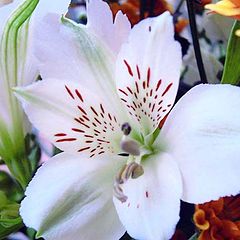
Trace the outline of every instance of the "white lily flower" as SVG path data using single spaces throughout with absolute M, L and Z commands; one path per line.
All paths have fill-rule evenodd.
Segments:
M 0 9 L 1 22 L 0 25 L 0 86 L 1 86 L 0 93 L 0 155 L 11 170 L 13 174 L 22 185 L 26 185 L 29 179 L 23 179 L 31 177 L 31 173 L 27 163 L 26 162 L 24 138 L 28 129 L 24 114 L 15 97 L 12 93 L 12 87 L 28 85 L 36 79 L 38 72 L 36 60 L 33 55 L 32 48 L 34 36 L 33 32 L 34 26 L 42 16 L 49 11 L 58 12 L 63 12 L 64 7 L 67 10 L 69 0 L 61 0 L 57 6 L 47 6 L 42 0 L 38 6 L 38 0 L 27 1 L 19 0 L 13 1 L 3 1 L 0 3 L 9 3 Z M 36 7 L 37 8 L 33 15 L 32 14 Z
M 200 203 L 239 192 L 240 169 L 239 165 L 240 113 L 235 110 L 240 108 L 240 88 L 227 85 L 201 85 L 193 88 L 173 107 L 178 87 L 181 64 L 181 48 L 175 40 L 172 19 L 169 13 L 165 13 L 158 17 L 143 20 L 132 29 L 128 37 L 129 24 L 120 12 L 114 24 L 110 10 L 106 3 L 99 0 L 93 0 L 88 5 L 88 26 L 78 25 L 63 18 L 60 24 L 59 17 L 51 15 L 46 19 L 38 46 L 39 58 L 43 80 L 33 85 L 15 90 L 31 122 L 54 144 L 64 152 L 52 158 L 41 167 L 26 190 L 26 197 L 22 202 L 20 212 L 25 224 L 37 230 L 38 235 L 48 240 L 62 239 L 66 240 L 119 239 L 126 229 L 133 238 L 146 240 L 169 239 L 172 235 L 179 219 L 180 199 L 192 203 Z M 170 112 L 159 134 L 158 124 Z

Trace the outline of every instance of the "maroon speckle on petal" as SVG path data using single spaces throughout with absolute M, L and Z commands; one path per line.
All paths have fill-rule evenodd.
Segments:
M 127 68 L 128 72 L 132 77 L 133 75 L 133 74 L 132 70 L 130 66 L 126 60 L 124 60 L 124 62 Z

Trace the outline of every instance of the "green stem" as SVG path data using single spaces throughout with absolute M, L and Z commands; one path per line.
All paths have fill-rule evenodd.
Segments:
M 224 66 L 224 70 L 221 82 L 222 84 L 226 84 L 239 85 L 240 83 L 240 69 L 239 65 L 240 59 L 240 37 L 236 36 L 236 30 L 240 29 L 240 21 L 235 21 L 229 38 L 226 56 L 226 60 Z

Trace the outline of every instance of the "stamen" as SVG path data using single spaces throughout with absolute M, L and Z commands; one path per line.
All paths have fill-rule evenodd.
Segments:
M 116 175 L 114 186 L 113 188 L 114 196 L 123 203 L 124 202 L 126 202 L 128 198 L 124 193 L 122 187 L 121 189 L 121 185 L 127 182 L 130 177 L 133 179 L 135 179 L 141 176 L 144 172 L 143 167 L 139 164 L 135 162 L 131 162 L 130 164 L 126 165 L 124 165 L 117 176 Z
M 123 173 L 127 167 L 129 165 L 125 164 L 122 168 L 118 174 L 115 179 L 115 182 L 118 184 L 123 184 L 124 182 L 123 178 L 122 177 Z
M 144 174 L 144 170 L 142 166 L 138 164 L 135 168 L 132 173 L 132 176 L 130 176 L 134 179 L 135 179 L 143 175 Z
M 135 174 L 135 172 L 140 166 L 142 169 L 141 165 L 140 165 L 135 162 L 131 162 L 133 163 L 128 164 L 124 171 L 122 173 L 122 178 L 125 183 L 131 176 L 133 179 L 133 175 L 136 179 Z

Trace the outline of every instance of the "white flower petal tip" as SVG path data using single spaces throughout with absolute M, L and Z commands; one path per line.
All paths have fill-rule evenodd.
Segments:
M 181 48 L 178 42 L 175 41 L 174 37 L 173 20 L 168 11 L 158 17 L 146 19 L 135 25 L 130 34 L 127 42 L 122 47 L 117 59 L 116 68 L 116 77 L 118 92 L 123 104 L 126 105 L 128 112 L 134 119 L 136 124 L 140 126 L 146 135 L 156 129 L 159 123 L 170 110 L 174 103 L 179 83 L 181 65 L 182 61 Z
M 88 20 L 87 27 L 92 31 L 110 47 L 114 51 L 112 52 L 118 53 L 122 44 L 126 39 L 131 29 L 131 25 L 126 15 L 124 15 L 119 11 L 116 15 L 114 20 L 113 15 L 111 10 L 108 4 L 101 0 L 91 0 L 87 2 L 87 14 Z
M 105 102 L 110 102 L 114 103 L 115 107 L 120 110 L 122 107 L 115 88 L 114 74 L 115 64 L 116 52 L 109 48 L 110 45 L 106 43 L 105 39 L 101 38 L 99 34 L 90 29 L 84 25 L 80 24 L 75 24 L 71 21 L 64 18 L 59 23 L 59 17 L 55 15 L 48 15 L 43 21 L 38 29 L 36 45 L 36 54 L 38 57 L 40 68 L 40 72 L 43 79 L 49 78 L 53 78 L 65 81 L 67 79 L 79 83 L 80 81 L 82 86 L 89 89 L 93 92 L 104 93 L 100 96 L 105 98 Z M 121 39 L 118 31 L 115 31 L 116 35 L 112 32 L 109 37 Z M 64 70 L 59 72 L 59 65 Z M 104 28 L 100 28 L 103 32 Z M 79 39 L 83 39 L 80 42 Z
M 87 26 L 80 24 L 74 24 L 69 20 L 67 21 L 72 23 L 67 25 L 59 21 L 59 16 L 47 16 L 41 23 L 37 30 L 36 45 L 36 54 L 40 63 L 40 73 L 43 78 L 49 78 L 70 79 L 73 81 L 80 81 L 86 85 L 92 87 L 96 85 L 96 91 L 103 90 L 107 93 L 108 80 L 113 81 L 114 63 L 117 55 L 122 44 L 126 39 L 131 28 L 129 23 L 125 16 L 118 14 L 114 23 L 112 13 L 107 4 L 103 1 L 94 0 L 89 3 L 87 16 L 88 20 Z M 99 89 L 99 82 L 104 82 L 105 86 Z M 59 72 L 58 66 L 64 66 L 64 71 Z M 88 76 L 86 81 L 83 76 Z M 79 39 L 84 39 L 83 41 L 79 41 Z M 73 68 L 72 66 L 78 66 Z
M 112 201 L 112 189 L 113 169 L 117 171 L 118 167 L 114 161 L 106 161 L 106 157 L 97 159 L 93 162 L 89 162 L 84 157 L 81 158 L 63 153 L 54 157 L 44 164 L 38 171 L 26 190 L 26 196 L 21 204 L 20 213 L 26 226 L 31 227 L 38 231 L 38 237 L 42 237 L 47 240 L 54 240 L 58 239 L 71 240 L 89 240 L 94 239 L 97 235 L 99 239 L 114 240 L 118 239 L 123 235 L 125 231 L 119 220 Z
M 143 240 L 168 239 L 172 236 L 175 230 L 175 227 L 179 219 L 180 203 L 180 198 L 182 194 L 182 182 L 179 170 L 176 164 L 168 154 L 160 154 L 162 155 L 157 155 L 151 158 L 143 165 L 144 174 L 135 179 L 130 179 L 121 186 L 123 193 L 126 197 L 122 202 L 118 199 L 114 197 L 114 203 L 121 221 L 130 235 L 135 239 Z
M 168 145 L 168 151 L 176 160 L 181 172 L 183 179 L 183 200 L 192 203 L 201 203 L 218 199 L 219 197 L 238 194 L 240 190 L 239 184 L 240 180 L 240 163 L 239 158 L 240 150 L 239 146 L 240 138 L 240 88 L 235 86 L 227 85 L 212 85 L 206 84 L 196 86 L 180 99 L 169 115 L 161 131 L 161 137 L 167 141 Z

